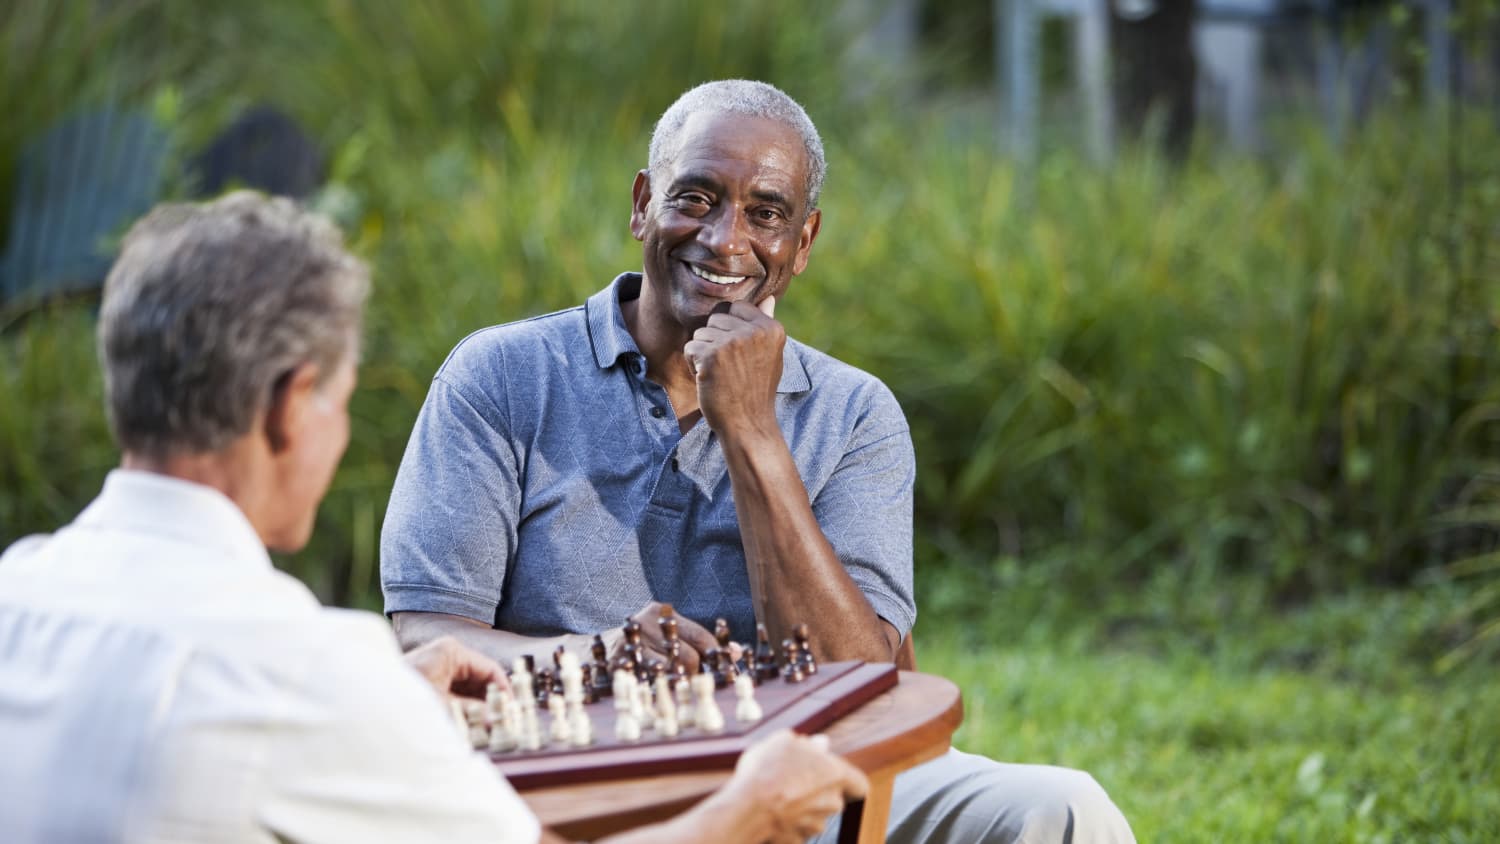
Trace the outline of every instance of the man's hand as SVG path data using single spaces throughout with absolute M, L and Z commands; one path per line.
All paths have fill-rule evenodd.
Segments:
M 418 647 L 405 654 L 406 661 L 420 673 L 443 695 L 453 695 L 483 699 L 489 682 L 497 683 L 503 688 L 509 688 L 507 677 L 499 664 L 462 644 L 453 636 L 443 636 Z
M 782 371 L 782 354 L 786 338 L 784 327 L 774 319 L 775 297 L 770 295 L 756 307 L 743 302 L 716 306 L 706 325 L 696 331 L 684 350 L 690 367 L 695 373 L 701 412 L 710 429 L 723 436 L 750 425 L 749 430 L 776 431 L 774 399 Z
M 770 841 L 802 842 L 821 831 L 830 817 L 841 810 L 846 800 L 863 798 L 869 785 L 863 773 L 829 750 L 827 736 L 805 737 L 783 730 L 750 748 L 739 759 L 733 777 L 722 792 L 727 798 L 744 800 L 772 814 L 774 824 Z
M 697 674 L 702 655 L 717 647 L 717 640 L 708 630 L 680 614 L 676 614 L 679 640 L 681 644 L 679 656 L 688 674 Z M 666 643 L 659 624 L 664 605 L 654 600 L 629 618 L 642 627 L 642 645 L 646 648 L 648 658 L 653 656 L 666 661 L 668 656 Z M 611 659 L 624 651 L 622 639 L 611 655 Z

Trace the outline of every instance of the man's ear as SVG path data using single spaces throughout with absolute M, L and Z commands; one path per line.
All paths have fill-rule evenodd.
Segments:
M 794 276 L 802 273 L 806 268 L 812 246 L 820 231 L 821 223 L 821 209 L 814 209 L 808 216 L 802 227 L 792 270 Z
M 630 229 L 634 238 L 639 241 L 644 240 L 647 213 L 651 198 L 651 188 L 649 171 L 643 169 L 636 174 L 632 190 L 632 209 L 630 221 Z
M 314 400 L 320 372 L 319 367 L 312 362 L 305 362 L 282 374 L 275 382 L 264 420 L 264 429 L 270 451 L 275 456 L 288 450 L 299 436 L 310 402 Z

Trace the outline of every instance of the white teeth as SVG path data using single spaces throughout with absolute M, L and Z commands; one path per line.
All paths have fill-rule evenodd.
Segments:
M 732 285 L 744 280 L 744 276 L 727 276 L 715 274 L 705 270 L 695 265 L 688 264 L 691 271 L 699 277 L 719 285 Z

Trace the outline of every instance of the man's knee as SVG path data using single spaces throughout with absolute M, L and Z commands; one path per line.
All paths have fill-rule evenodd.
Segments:
M 1052 766 L 999 763 L 983 757 L 959 753 L 951 753 L 913 771 L 905 783 L 898 777 L 896 799 L 892 814 L 891 841 L 1071 842 L 1086 844 L 1097 842 L 1133 842 L 1134 838 L 1125 819 L 1097 781 L 1087 772 Z

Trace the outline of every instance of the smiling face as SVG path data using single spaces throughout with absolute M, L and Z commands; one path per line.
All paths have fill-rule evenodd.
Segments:
M 795 275 L 804 271 L 820 222 L 820 212 L 807 206 L 808 158 L 798 133 L 777 121 L 743 115 L 702 113 L 691 116 L 681 130 L 680 148 L 655 176 L 644 170 L 636 178 L 630 231 L 643 245 L 644 282 L 639 307 L 689 333 L 704 324 L 715 305 L 727 301 L 758 303 L 772 294 L 780 298 Z

